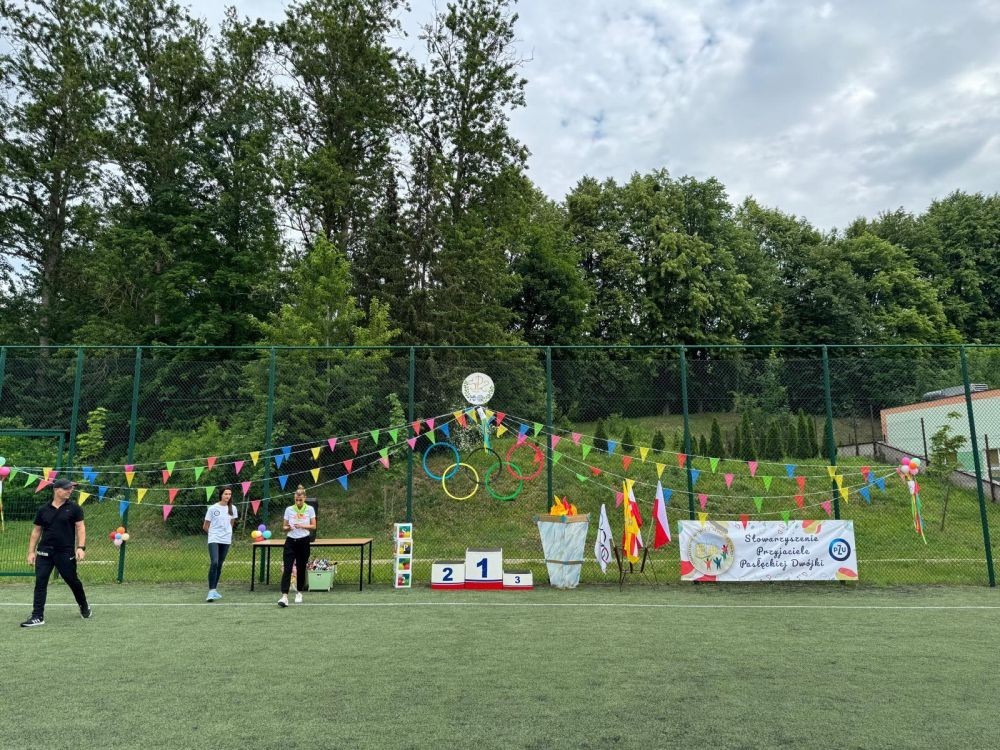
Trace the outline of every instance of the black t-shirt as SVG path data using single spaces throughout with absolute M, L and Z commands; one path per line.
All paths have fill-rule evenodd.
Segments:
M 42 527 L 42 536 L 38 548 L 58 550 L 73 550 L 76 541 L 75 528 L 76 523 L 84 520 L 83 510 L 74 502 L 68 501 L 57 508 L 50 502 L 40 507 L 36 514 L 34 521 L 35 525 Z

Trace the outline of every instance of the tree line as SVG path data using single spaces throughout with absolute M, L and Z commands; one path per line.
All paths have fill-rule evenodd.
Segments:
M 173 0 L 0 0 L 4 52 L 0 58 L 0 342 L 146 344 L 653 344 L 991 342 L 1000 338 L 1000 196 L 954 192 L 916 215 L 900 208 L 831 232 L 749 198 L 734 205 L 721 182 L 653 170 L 622 182 L 585 176 L 559 201 L 534 187 L 526 166 L 530 148 L 511 134 L 509 116 L 524 104 L 528 65 L 517 50 L 514 0 L 453 0 L 425 19 L 416 56 L 402 50 L 404 0 L 295 0 L 276 24 L 240 17 L 231 8 L 217 30 Z

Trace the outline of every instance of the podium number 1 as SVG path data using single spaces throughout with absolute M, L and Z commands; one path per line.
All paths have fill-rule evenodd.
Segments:
M 485 557 L 476 563 L 476 567 L 482 567 L 482 578 L 485 579 L 488 577 L 487 569 L 488 567 L 488 562 Z

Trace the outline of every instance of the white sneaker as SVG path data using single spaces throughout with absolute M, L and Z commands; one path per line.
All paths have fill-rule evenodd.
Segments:
M 287 595 L 282 595 L 278 602 L 278 606 L 283 608 L 288 606 L 288 599 Z
M 303 598 L 302 593 L 297 592 L 295 596 L 294 601 L 295 604 L 299 604 L 303 603 Z

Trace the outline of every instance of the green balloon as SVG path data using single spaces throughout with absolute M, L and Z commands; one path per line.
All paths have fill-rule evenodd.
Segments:
M 1 456 L 0 457 L 0 467 L 4 466 L 6 462 L 6 461 L 5 457 Z

